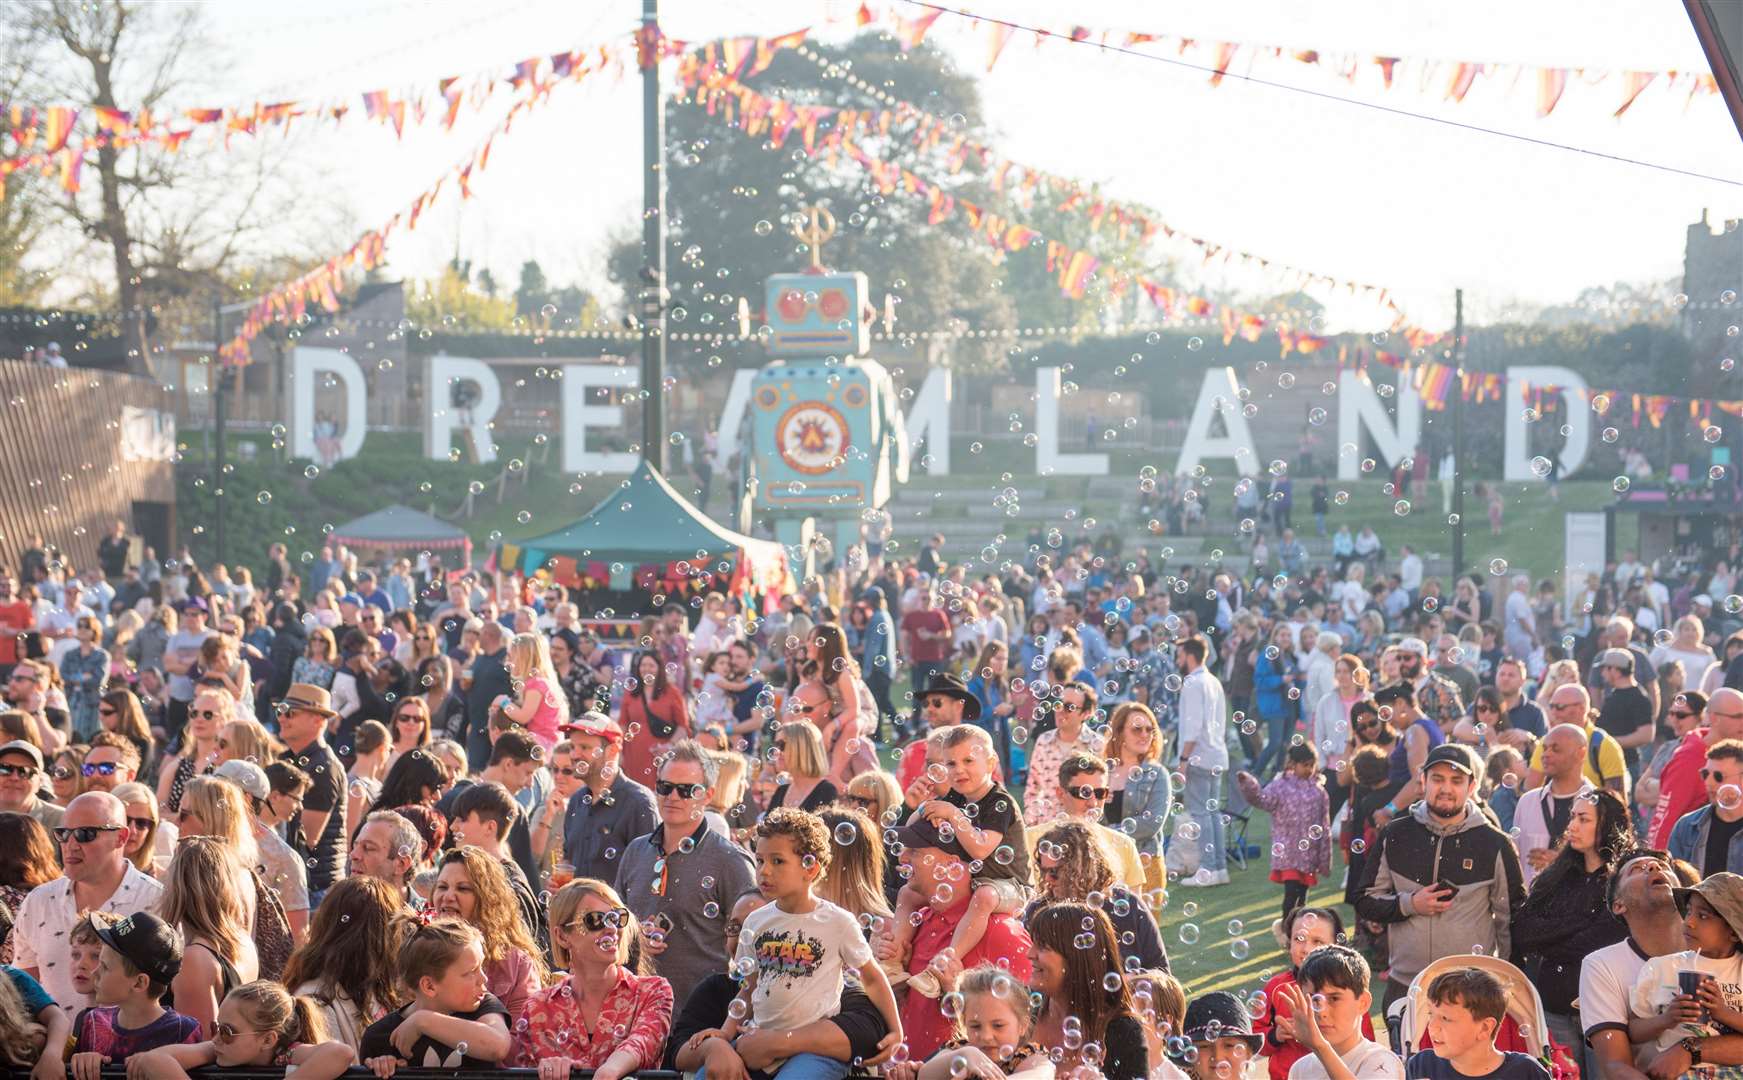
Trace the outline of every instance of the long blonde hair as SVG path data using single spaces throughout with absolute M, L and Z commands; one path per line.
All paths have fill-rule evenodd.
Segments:
M 135 868 L 148 875 L 154 874 L 156 839 L 161 827 L 160 811 L 154 791 L 145 784 L 136 781 L 118 785 L 111 793 L 124 803 L 143 802 L 151 807 L 152 826 L 144 834 L 139 850 L 127 857 Z
M 219 738 L 228 744 L 226 748 L 234 753 L 235 759 L 251 762 L 258 765 L 263 769 L 276 760 L 282 748 L 276 739 L 252 717 L 244 717 L 227 722 L 219 727 Z
M 788 772 L 813 779 L 821 778 L 828 773 L 829 765 L 819 730 L 808 721 L 785 722 L 779 729 L 779 738 L 786 742 L 785 753 Z
M 254 837 L 246 795 L 237 783 L 215 776 L 199 776 L 188 781 L 185 787 L 181 811 L 195 813 L 205 826 L 205 835 L 220 839 L 228 846 L 242 867 L 251 869 L 259 866 L 260 858 L 257 841 Z
M 546 687 L 544 698 L 559 711 L 559 724 L 568 717 L 567 695 L 563 693 L 552 663 L 545 636 L 535 633 L 515 634 L 508 647 L 506 661 L 510 676 L 518 686 L 536 675 L 544 680 Z
M 10 978 L 0 978 L 0 1054 L 14 1067 L 32 1067 L 43 1051 L 47 1033 L 43 1025 L 34 1022 L 25 1009 L 24 1002 Z
M 158 911 L 165 922 L 180 929 L 187 940 L 203 938 L 212 943 L 219 955 L 234 964 L 242 958 L 242 943 L 251 935 L 243 899 L 238 893 L 238 884 L 242 879 L 242 865 L 224 840 L 209 836 L 183 838 L 167 870 Z
M 745 755 L 732 751 L 709 751 L 709 756 L 717 763 L 718 777 L 710 804 L 710 808 L 725 814 L 737 806 L 744 796 L 749 778 L 750 761 Z

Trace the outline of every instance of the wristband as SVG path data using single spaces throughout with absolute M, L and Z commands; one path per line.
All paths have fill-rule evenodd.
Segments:
M 1390 802 L 1386 805 L 1385 809 L 1390 816 L 1395 816 L 1400 812 L 1394 801 Z

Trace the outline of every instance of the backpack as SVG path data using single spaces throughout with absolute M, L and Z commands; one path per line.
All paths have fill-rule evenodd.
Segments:
M 1600 750 L 1607 735 L 1603 730 L 1594 727 L 1589 736 L 1588 747 L 1588 759 L 1591 771 L 1598 779 L 1597 787 L 1602 788 L 1604 779 L 1600 762 Z M 1631 786 L 1630 775 L 1625 767 L 1621 777 L 1623 784 L 1623 797 L 1626 801 Z
M 266 883 L 257 871 L 251 870 L 250 875 L 254 881 L 257 903 L 253 934 L 259 960 L 259 978 L 277 981 L 285 969 L 294 947 L 290 926 L 286 912 L 278 893 Z

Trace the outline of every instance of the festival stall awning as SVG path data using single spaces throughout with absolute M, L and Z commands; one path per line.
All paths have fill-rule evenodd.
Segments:
M 503 563 L 530 571 L 545 569 L 557 583 L 573 587 L 622 589 L 643 588 L 677 594 L 706 584 L 725 562 L 732 592 L 757 593 L 767 598 L 783 596 L 793 588 L 785 552 L 780 543 L 748 537 L 720 525 L 685 499 L 650 465 L 642 461 L 632 475 L 581 519 L 552 533 L 503 546 Z
M 470 561 L 471 539 L 465 531 L 430 515 L 405 506 L 396 504 L 355 519 L 337 528 L 331 535 L 330 541 L 356 547 L 371 547 L 401 549 L 464 550 L 466 562 Z

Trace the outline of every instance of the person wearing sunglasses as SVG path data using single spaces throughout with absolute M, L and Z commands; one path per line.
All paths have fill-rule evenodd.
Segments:
M 1698 772 L 1704 767 L 1708 749 L 1724 740 L 1743 738 L 1743 693 L 1721 687 L 1705 697 L 1695 690 L 1674 696 L 1668 716 L 1675 730 L 1682 732 L 1684 725 L 1692 725 L 1676 744 L 1676 749 L 1657 775 L 1657 799 L 1645 840 L 1659 838 L 1666 844 L 1672 830 L 1681 818 L 1707 802 L 1707 793 Z
M 70 932 L 84 911 L 103 910 L 119 917 L 157 908 L 163 887 L 129 863 L 124 850 L 130 835 L 123 801 L 106 792 L 89 792 L 74 798 L 53 835 L 61 854 L 64 876 L 32 891 L 16 913 L 17 925 L 33 927 L 32 933 L 13 935 L 15 965 L 34 975 L 56 1002 L 82 1000 L 72 983 Z
M 636 974 L 631 965 L 631 950 L 637 935 L 637 922 L 616 892 L 601 881 L 585 880 L 568 883 L 550 901 L 552 952 L 568 976 L 531 995 L 515 1027 L 513 1049 L 504 1064 L 511 1068 L 538 1068 L 540 1080 L 568 1078 L 571 1068 L 592 1069 L 595 1080 L 618 1080 L 634 1071 L 660 1068 L 674 1012 L 674 988 L 660 976 Z M 587 1021 L 589 1016 L 611 1017 L 611 1024 Z
M 735 900 L 755 886 L 755 871 L 748 855 L 728 839 L 725 823 L 708 820 L 709 797 L 718 781 L 718 763 L 691 739 L 672 744 L 654 787 L 660 823 L 647 835 L 633 841 L 623 852 L 617 882 L 633 911 L 648 930 L 648 949 L 657 971 L 669 981 L 680 1000 L 708 975 L 725 967 L 728 958 L 723 948 L 725 922 Z
M 562 823 L 570 800 L 583 785 L 585 771 L 576 767 L 574 742 L 566 738 L 556 743 L 550 752 L 550 772 L 553 784 L 545 799 L 534 809 L 530 825 L 531 848 L 535 862 L 542 872 L 549 872 L 561 855 Z
M 1668 850 L 1673 858 L 1683 859 L 1693 864 L 1703 877 L 1722 871 L 1743 872 L 1743 741 L 1724 740 L 1708 748 L 1701 776 L 1707 792 L 1707 804 L 1683 816 L 1671 831 Z
M 15 739 L 0 746 L 0 811 L 23 813 L 35 818 L 46 829 L 53 829 L 61 824 L 65 809 L 37 796 L 44 777 L 44 759 L 41 751 L 36 745 L 21 739 Z
M 90 751 L 86 755 L 80 768 L 85 790 L 113 792 L 119 786 L 133 781 L 137 776 L 139 765 L 138 750 L 128 739 L 112 732 L 100 732 L 93 738 Z
M 1057 775 L 1060 790 L 1058 819 L 1083 822 L 1101 839 L 1122 884 L 1136 895 L 1144 895 L 1146 882 L 1141 858 L 1134 839 L 1129 835 L 1102 822 L 1111 793 L 1106 762 L 1098 756 L 1074 754 L 1060 764 Z
M 1104 737 L 1090 726 L 1099 705 L 1095 687 L 1074 681 L 1060 683 L 1052 712 L 1057 727 L 1035 738 L 1031 752 L 1024 801 L 1025 823 L 1033 827 L 1052 821 L 1063 803 L 1058 784 L 1059 768 L 1064 761 L 1077 754 L 1100 755 L 1104 750 Z M 972 723 L 978 713 L 978 701 L 975 707 L 965 711 L 963 719 Z M 928 693 L 928 706 L 933 695 Z

